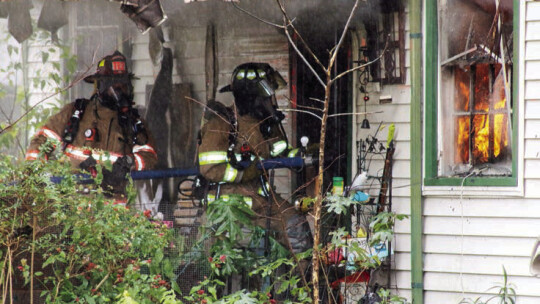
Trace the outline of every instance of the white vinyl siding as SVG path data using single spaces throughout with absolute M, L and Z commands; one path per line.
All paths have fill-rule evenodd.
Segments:
M 540 206 L 536 198 L 540 198 L 540 157 L 540 130 L 540 76 L 539 71 L 540 63 L 540 2 L 526 1 L 522 6 L 520 27 L 521 33 L 519 54 L 523 54 L 514 65 L 524 69 L 519 77 L 519 98 L 515 102 L 519 109 L 517 119 L 524 117 L 524 131 L 521 127 L 518 136 L 519 148 L 516 154 L 519 160 L 524 160 L 524 172 L 518 176 L 525 178 L 517 183 L 524 183 L 524 196 L 518 191 L 512 196 L 502 197 L 492 192 L 489 186 L 471 196 L 458 186 L 443 196 L 436 196 L 428 191 L 424 191 L 423 210 L 424 303 L 457 303 L 465 297 L 474 299 L 481 296 L 486 300 L 489 294 L 497 291 L 488 289 L 503 282 L 503 266 L 507 269 L 509 282 L 515 285 L 518 296 L 517 303 L 531 304 L 540 302 L 539 280 L 529 274 L 529 264 L 532 247 L 536 238 L 540 233 Z M 397 240 L 396 248 L 410 248 L 410 235 Z M 410 262 L 397 256 L 397 266 L 402 265 L 406 267 Z M 406 233 L 410 229 L 397 227 L 398 233 Z
M 410 59 L 409 18 L 408 9 L 406 6 L 404 15 L 406 19 L 405 28 L 405 63 L 406 71 L 405 84 L 383 85 L 379 91 L 372 91 L 375 86 L 367 85 L 370 99 L 367 103 L 367 112 L 383 111 L 381 113 L 371 114 L 367 116 L 370 123 L 371 129 L 361 129 L 361 125 L 364 115 L 355 117 L 356 125 L 356 142 L 352 145 L 356 147 L 357 142 L 369 135 L 374 135 L 380 123 L 386 126 L 377 136 L 378 140 L 386 144 L 389 124 L 395 124 L 395 151 L 393 156 L 392 197 L 392 210 L 398 213 L 410 215 L 410 102 L 411 98 L 410 73 Z M 406 219 L 397 223 L 395 229 L 395 239 L 392 246 L 394 253 L 392 260 L 393 273 L 391 275 L 391 291 L 411 300 L 410 227 L 410 219 Z M 384 163 L 384 157 L 375 157 L 370 166 L 370 175 L 376 175 L 378 170 L 382 170 Z M 356 99 L 356 113 L 364 112 L 364 105 L 363 94 L 357 94 Z M 392 102 L 388 104 L 379 104 L 379 96 L 392 96 Z M 356 165 L 357 149 L 355 147 L 353 156 Z M 353 177 L 357 169 L 354 164 Z

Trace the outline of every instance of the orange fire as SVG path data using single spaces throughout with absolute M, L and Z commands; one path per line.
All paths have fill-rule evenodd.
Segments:
M 509 141 L 508 126 L 508 115 L 505 110 L 507 105 L 504 91 L 504 87 L 501 72 L 495 78 L 490 92 L 489 79 L 489 65 L 485 64 L 480 64 L 476 66 L 474 96 L 474 113 L 464 113 L 458 116 L 456 120 L 456 138 L 457 148 L 455 159 L 456 163 L 469 163 L 471 160 L 473 164 L 487 163 L 495 160 L 502 155 L 508 146 Z M 469 96 L 470 92 L 469 84 L 462 75 L 456 75 L 456 87 L 457 92 L 454 108 L 460 108 L 466 111 L 463 107 L 464 103 L 463 97 Z M 470 160 L 470 154 L 472 154 L 472 159 Z M 495 68 L 499 72 L 500 68 Z

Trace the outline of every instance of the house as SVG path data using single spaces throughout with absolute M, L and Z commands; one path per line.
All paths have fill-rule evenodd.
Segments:
M 394 291 L 415 303 L 457 303 L 466 298 L 488 297 L 490 288 L 503 281 L 503 266 L 516 289 L 518 303 L 539 303 L 540 297 L 539 280 L 529 273 L 530 254 L 540 230 L 540 208 L 535 204 L 540 197 L 540 141 L 540 2 L 529 0 L 487 0 L 389 1 L 390 5 L 381 7 L 376 1 L 362 0 L 338 60 L 338 70 L 344 70 L 380 56 L 381 60 L 369 68 L 359 70 L 335 86 L 332 113 L 370 113 L 331 120 L 330 137 L 338 164 L 332 167 L 331 175 L 345 176 L 348 183 L 359 170 L 358 156 L 362 140 L 376 132 L 377 126 L 394 124 L 396 129 L 392 187 L 393 211 L 409 215 L 409 219 L 397 223 L 391 280 Z M 31 106 L 55 90 L 55 84 L 49 79 L 41 86 L 43 71 L 69 74 L 71 64 L 76 66 L 74 76 L 86 72 L 96 60 L 118 48 L 131 59 L 133 72 L 141 79 L 134 82 L 137 103 L 143 110 L 150 111 L 151 93 L 164 56 L 163 47 L 170 48 L 173 54 L 172 97 L 168 110 L 163 112 L 168 122 L 160 133 L 165 148 L 172 156 L 162 166 L 190 166 L 196 147 L 196 133 L 200 125 L 204 101 L 214 98 L 227 103 L 232 102 L 230 95 L 218 93 L 218 89 L 230 81 L 230 75 L 235 66 L 245 61 L 265 61 L 277 68 L 290 85 L 278 93 L 280 107 L 296 109 L 317 103 L 309 98 L 320 96 L 316 81 L 280 31 L 238 9 L 236 5 L 267 21 L 279 23 L 281 16 L 272 3 L 204 1 L 161 1 L 168 18 L 161 27 L 162 33 L 152 30 L 143 36 L 131 21 L 119 11 L 119 3 L 95 0 L 63 3 L 68 23 L 59 28 L 58 35 L 78 61 L 69 63 L 61 54 L 63 49 L 36 38 L 19 43 L 12 38 L 6 44 L 19 48 L 24 55 L 24 63 L 10 83 L 0 79 L 5 88 L 26 80 L 31 94 L 23 106 Z M 298 17 L 297 27 L 321 58 L 336 40 L 353 1 L 337 0 L 330 3 L 291 1 L 290 14 Z M 306 113 L 288 112 L 286 127 L 291 143 L 297 143 L 303 134 L 317 142 L 316 126 Z M 290 197 L 297 178 L 286 170 L 278 170 L 275 183 L 283 197 Z M 53 102 L 60 103 L 92 92 L 88 85 L 79 83 Z M 170 201 L 174 199 L 174 183 L 147 186 L 162 187 Z M 32 1 L 31 16 L 37 21 L 44 1 Z M 9 29 L 0 5 L 0 33 Z M 1 56 L 15 59 L 17 54 L 2 47 Z M 31 132 L 29 128 L 20 138 L 22 148 Z M 380 141 L 385 140 L 388 127 L 376 134 Z M 18 92 L 11 90 L 4 95 L 15 99 Z M 383 160 L 374 160 L 373 169 L 381 166 Z M 188 138 L 179 149 L 178 138 Z

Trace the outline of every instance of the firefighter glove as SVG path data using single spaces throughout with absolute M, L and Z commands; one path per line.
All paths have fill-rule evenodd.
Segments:
M 80 169 L 87 171 L 90 171 L 91 168 L 95 168 L 95 167 L 97 163 L 95 159 L 91 156 L 88 157 L 88 158 L 79 164 Z
M 133 159 L 129 156 L 124 156 L 118 160 L 113 164 L 111 172 L 107 169 L 103 169 L 103 185 L 110 186 L 114 187 L 122 185 L 126 180 L 126 176 L 130 171 L 131 167 L 133 163 Z

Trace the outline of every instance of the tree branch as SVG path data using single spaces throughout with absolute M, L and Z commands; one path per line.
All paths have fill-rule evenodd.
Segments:
M 323 81 L 315 70 L 312 66 L 307 60 L 302 53 L 298 48 L 298 47 L 293 40 L 288 31 L 286 27 L 287 27 L 287 19 L 284 15 L 283 19 L 284 21 L 285 27 L 284 31 L 289 42 L 294 49 L 297 54 L 311 71 L 316 78 L 323 87 L 326 87 L 326 85 L 324 81 Z M 279 4 L 279 0 L 275 0 L 278 1 Z
M 242 8 L 237 4 L 233 1 L 229 2 L 237 9 L 251 17 L 268 25 L 270 25 L 278 28 L 285 29 L 285 26 L 277 24 L 261 18 L 246 10 Z
M 324 104 L 324 100 L 318 99 L 313 97 L 309 97 L 310 101 L 311 100 L 317 101 Z
M 287 22 L 286 24 L 292 28 L 295 34 L 296 34 L 300 41 L 304 46 L 306 50 L 313 58 L 318 65 L 326 72 L 326 67 L 322 64 L 317 56 L 316 56 L 307 43 L 300 34 L 296 28 L 293 23 L 294 20 L 292 20 L 289 18 L 284 6 L 281 2 L 281 0 L 276 0 L 280 9 L 281 10 L 284 17 L 286 18 Z M 287 30 L 286 26 L 284 30 Z
M 359 0 L 356 0 L 346 23 L 339 41 L 335 48 L 335 49 L 332 54 L 329 65 L 330 70 L 334 63 L 340 48 L 342 44 L 347 33 L 347 31 L 349 27 L 353 17 L 358 6 Z
M 385 46 L 385 47 L 379 56 L 373 60 L 361 65 L 355 67 L 351 69 L 345 71 L 341 73 L 335 77 L 331 80 L 332 83 L 349 73 L 353 72 L 366 67 L 372 64 L 381 59 L 384 54 L 386 53 L 388 45 L 388 41 L 387 39 Z
M 372 114 L 383 113 L 383 111 L 376 111 L 372 112 L 368 112 L 352 113 L 340 113 L 328 115 L 328 118 L 341 116 L 352 115 L 363 115 Z
M 278 110 L 288 112 L 297 112 L 309 114 L 319 119 L 320 120 L 322 120 L 323 119 L 319 116 L 311 112 L 303 110 L 295 109 L 283 109 L 279 108 Z

